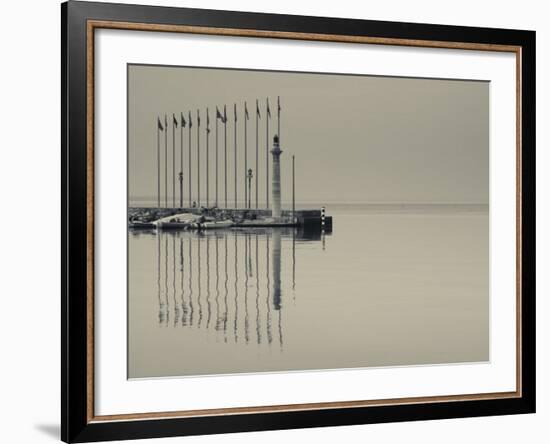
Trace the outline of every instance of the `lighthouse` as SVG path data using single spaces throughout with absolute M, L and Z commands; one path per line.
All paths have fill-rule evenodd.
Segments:
M 282 150 L 280 148 L 278 135 L 275 135 L 273 141 L 273 147 L 271 151 L 272 155 L 272 203 L 273 201 L 272 216 L 273 218 L 278 219 L 281 217 L 281 191 L 280 168 L 280 155 L 282 154 Z

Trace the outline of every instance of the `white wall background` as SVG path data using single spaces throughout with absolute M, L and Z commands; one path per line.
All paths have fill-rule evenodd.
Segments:
M 0 194 L 2 204 L 0 222 L 0 298 L 0 342 L 2 355 L 0 369 L 0 441 L 10 443 L 40 443 L 57 441 L 59 432 L 60 306 L 60 17 L 58 0 L 28 0 L 23 2 L 7 2 L 3 5 L 0 32 Z M 537 217 L 538 387 L 538 413 L 534 415 L 359 426 L 168 439 L 154 442 L 216 443 L 338 442 L 354 443 L 371 442 L 398 443 L 402 442 L 447 443 L 479 442 L 489 440 L 500 444 L 524 441 L 536 443 L 548 442 L 550 414 L 550 349 L 545 339 L 549 337 L 550 327 L 546 321 L 550 306 L 546 297 L 550 289 L 550 232 L 543 228 L 550 225 L 550 202 L 546 192 L 550 186 L 550 155 L 547 149 L 550 138 L 550 14 L 544 2 L 536 0 L 511 1 L 507 0 L 444 2 L 433 0 L 362 2 L 351 0 L 310 0 L 306 1 L 284 0 L 261 2 L 250 0 L 158 1 L 151 0 L 144 2 L 151 4 L 400 21 L 525 29 L 537 30 L 537 155 L 538 213 Z

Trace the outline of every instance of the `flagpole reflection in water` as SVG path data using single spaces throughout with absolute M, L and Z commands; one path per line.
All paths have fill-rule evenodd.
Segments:
M 292 231 L 292 283 L 293 297 L 295 300 L 295 292 L 296 282 L 295 278 L 296 266 L 296 253 L 295 255 L 296 247 L 296 231 L 294 228 Z
M 255 236 L 255 248 L 256 282 L 256 320 L 257 342 L 259 344 L 261 344 L 261 334 L 260 313 L 259 300 L 260 296 L 259 287 L 259 278 L 258 243 L 258 233 Z
M 202 294 L 201 289 L 201 267 L 202 269 L 201 262 L 201 237 L 203 236 L 198 236 L 197 239 L 197 294 L 197 298 L 199 313 L 198 327 L 200 328 L 202 322 L 203 316 L 202 304 L 201 299 Z
M 296 261 L 300 243 L 316 241 L 323 245 L 323 232 L 299 232 L 294 229 L 268 229 L 206 231 L 201 233 L 184 231 L 176 232 L 159 231 L 156 235 L 156 279 L 158 306 L 158 325 L 165 327 L 170 325 L 170 315 L 174 316 L 173 326 L 211 329 L 211 325 L 215 332 L 214 339 L 228 342 L 228 335 L 233 338 L 232 343 L 250 344 L 251 340 L 251 321 L 256 323 L 256 343 L 271 346 L 275 341 L 283 352 L 284 332 L 285 287 L 294 294 L 296 283 Z M 287 254 L 291 262 L 286 268 L 283 259 Z M 249 301 L 250 291 L 254 292 L 255 285 L 255 301 Z M 223 284 L 220 280 L 220 266 L 223 266 Z M 256 313 L 252 315 L 250 303 L 254 304 Z M 284 248 L 285 242 L 292 242 L 288 249 Z M 176 243 L 176 237 L 179 241 L 179 259 Z M 211 242 L 215 242 L 215 251 L 211 251 Z M 188 260 L 186 260 L 185 248 L 188 248 Z M 211 266 L 215 266 L 215 278 L 213 272 Z M 244 279 L 239 267 L 243 267 Z M 172 237 L 172 248 L 170 244 L 169 237 Z M 284 286 L 286 275 L 288 284 Z M 262 342 L 264 334 L 267 340 Z
M 207 329 L 210 325 L 211 316 L 211 312 L 210 289 L 210 240 L 208 235 L 206 238 L 206 260 L 207 282 Z
M 267 292 L 266 297 L 267 319 L 266 323 L 268 343 L 271 344 L 272 342 L 271 316 L 271 293 L 270 270 L 270 240 L 269 233 L 266 233 L 266 277 L 267 285 L 266 283 Z
M 192 283 L 193 279 L 192 266 L 192 246 L 191 237 L 188 241 L 189 247 L 188 251 L 189 253 L 189 271 L 188 275 L 189 275 L 188 281 L 189 291 L 189 301 L 190 315 L 189 319 L 190 325 L 193 325 L 194 308 L 193 299 L 193 294 Z
M 249 324 L 248 301 L 248 293 L 249 273 L 250 259 L 249 255 L 250 253 L 249 244 L 250 240 L 250 236 L 247 232 L 245 235 L 245 252 L 244 256 L 245 270 L 245 289 L 244 293 L 245 301 L 245 341 L 248 345 L 249 341 Z
M 166 312 L 165 325 L 167 326 L 169 321 L 170 311 L 169 301 L 168 278 L 168 238 L 165 234 L 165 298 Z
M 183 244 L 183 240 L 180 234 L 180 264 L 181 286 L 181 291 L 182 311 L 182 315 L 181 322 L 182 326 L 187 326 L 187 321 L 188 309 L 187 304 L 185 300 L 184 277 L 184 263 Z
M 219 287 L 219 237 L 216 233 L 215 238 L 216 242 L 215 246 L 216 266 L 216 330 L 220 330 L 222 323 L 222 319 L 220 316 L 220 309 L 219 298 L 220 294 Z
M 162 277 L 161 276 L 161 239 L 162 233 L 156 233 L 157 239 L 157 293 L 159 306 L 158 321 L 160 325 L 162 325 L 166 316 L 166 311 L 165 313 L 166 308 L 164 304 L 162 299 L 161 282 Z
M 227 342 L 227 331 L 228 309 L 228 265 L 227 242 L 227 236 L 224 231 L 224 268 L 225 274 L 224 287 L 225 291 L 224 296 L 224 315 L 223 322 L 224 342 Z
M 177 301 L 176 290 L 176 253 L 175 244 L 176 238 L 174 235 L 172 238 L 172 246 L 173 268 L 173 291 L 174 313 L 174 326 L 178 325 L 179 319 L 179 314 L 180 309 L 179 305 Z
M 238 288 L 238 252 L 237 235 L 235 232 L 234 237 L 234 270 L 235 274 L 234 287 L 234 293 L 235 291 L 234 298 L 235 311 L 234 322 L 234 339 L 236 343 L 238 340 L 238 335 L 237 331 L 238 323 L 238 293 L 239 295 Z

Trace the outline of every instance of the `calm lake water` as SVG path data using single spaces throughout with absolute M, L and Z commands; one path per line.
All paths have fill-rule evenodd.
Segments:
M 327 214 L 333 216 L 333 234 L 307 233 L 292 229 L 221 230 L 206 232 L 129 232 L 129 287 L 128 302 L 129 340 L 128 369 L 130 378 L 406 365 L 488 361 L 489 357 L 489 215 L 487 206 L 327 205 Z

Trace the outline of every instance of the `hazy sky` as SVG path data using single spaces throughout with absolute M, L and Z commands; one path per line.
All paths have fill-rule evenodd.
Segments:
M 234 127 L 233 104 L 237 102 L 238 200 L 244 199 L 244 102 L 248 102 L 248 166 L 255 169 L 255 100 L 260 99 L 261 117 L 259 124 L 259 205 L 265 207 L 266 97 L 269 97 L 272 117 L 270 121 L 270 144 L 277 127 L 277 96 L 281 97 L 281 171 L 283 204 L 291 200 L 291 155 L 296 155 L 296 201 L 305 203 L 366 202 L 414 203 L 489 203 L 489 82 L 255 71 L 131 65 L 129 71 L 129 202 L 142 198 L 157 201 L 157 116 L 168 115 L 168 181 L 169 203 L 172 197 L 172 113 L 192 112 L 192 178 L 194 196 L 197 190 L 196 141 L 196 112 L 201 109 L 201 204 L 206 196 L 206 107 L 210 108 L 210 199 L 212 204 L 215 187 L 215 107 L 227 104 L 228 197 L 232 200 L 234 193 Z M 219 122 L 219 197 L 223 196 L 224 137 L 223 125 Z M 184 166 L 184 195 L 187 202 L 188 131 L 185 127 L 183 140 Z M 161 191 L 164 192 L 164 133 L 161 134 Z M 180 128 L 176 132 L 176 176 L 180 165 Z

